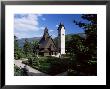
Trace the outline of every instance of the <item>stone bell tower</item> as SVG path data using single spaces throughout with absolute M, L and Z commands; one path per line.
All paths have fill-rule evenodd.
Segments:
M 65 54 L 65 28 L 63 24 L 61 22 L 60 24 L 57 30 L 58 30 L 58 52 L 61 54 Z

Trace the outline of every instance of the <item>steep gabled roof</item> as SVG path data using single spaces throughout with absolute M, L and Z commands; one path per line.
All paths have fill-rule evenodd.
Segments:
M 53 40 L 51 37 L 50 35 L 49 37 L 48 29 L 46 27 L 44 30 L 44 35 L 43 36 L 39 42 L 39 49 L 42 49 L 42 52 L 44 50 L 48 50 L 48 52 L 51 45 L 51 49 L 52 51 L 56 51 L 56 49 L 57 49 Z

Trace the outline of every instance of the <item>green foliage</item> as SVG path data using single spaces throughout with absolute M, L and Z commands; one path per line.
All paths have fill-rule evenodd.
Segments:
M 14 55 L 15 59 L 20 59 L 20 51 L 17 38 L 18 37 L 14 36 Z
M 26 38 L 23 48 L 23 50 L 26 55 L 26 56 L 30 53 L 32 53 L 32 46 L 30 42 L 29 43 L 27 39 Z
M 57 48 L 58 46 L 58 37 L 56 37 L 54 38 L 54 42 L 56 46 Z
M 14 36 L 14 58 L 17 60 L 23 58 L 27 57 L 26 56 L 22 48 L 19 47 L 18 41 L 16 36 Z
M 91 58 L 96 57 L 97 53 L 96 55 L 97 47 L 97 15 L 95 14 L 88 14 L 86 15 L 82 15 L 82 18 L 89 21 L 89 23 L 85 23 L 73 21 L 77 24 L 75 25 L 77 25 L 82 28 L 85 29 L 85 33 L 87 36 L 85 40 L 84 40 L 82 44 L 84 48 L 84 55 L 85 53 L 88 57 L 88 54 L 90 58 L 87 59 L 93 59 Z
M 74 49 L 75 56 L 76 54 L 76 59 L 77 59 L 79 63 L 83 63 L 81 64 L 80 65 L 79 71 L 80 70 L 81 72 L 82 67 L 84 72 L 84 68 L 87 73 L 88 71 L 88 75 L 92 70 L 92 73 L 90 74 L 96 74 L 97 66 L 96 68 L 97 61 L 96 63 L 97 57 L 97 15 L 95 14 L 88 14 L 86 15 L 82 15 L 82 17 L 83 19 L 88 21 L 88 23 L 78 22 L 79 21 L 74 21 L 75 24 L 79 26 L 79 27 L 84 29 L 85 30 L 86 38 L 84 39 L 72 37 L 72 41 L 70 42 L 74 43 L 70 46 Z M 94 71 L 91 69 L 94 68 Z M 89 71 L 90 69 L 91 71 Z M 75 46 L 72 46 L 73 45 Z
M 22 76 L 23 74 L 22 75 L 22 70 L 18 67 L 14 65 L 14 76 Z
M 84 38 L 78 35 L 72 35 L 70 39 L 69 37 L 69 40 L 66 41 L 66 48 L 67 54 L 69 51 L 72 61 L 71 59 L 69 63 L 71 65 L 69 66 L 70 70 L 75 70 L 69 74 L 71 74 L 74 73 L 72 74 L 76 73 L 77 70 L 77 73 L 80 72 L 86 73 L 83 75 L 96 75 L 97 73 L 96 74 L 97 70 L 97 65 L 96 67 L 97 63 L 97 15 L 95 14 L 85 14 L 87 15 L 82 15 L 82 19 L 86 20 L 86 22 L 82 22 L 74 21 L 75 24 L 79 26 L 79 27 L 84 29 L 86 37 Z M 72 60 L 74 59 L 75 59 L 77 60 Z M 74 57 L 76 58 L 73 58 Z
M 28 55 L 27 59 L 29 60 L 25 61 L 22 61 L 22 63 L 26 64 L 36 69 L 38 69 L 39 65 L 40 67 L 39 60 L 36 55 L 30 55 L 32 54 Z
M 32 47 L 32 51 L 34 54 L 38 54 L 39 44 L 39 42 L 37 41 L 32 41 L 31 43 Z
M 16 59 L 20 58 L 18 56 L 18 52 L 19 48 L 18 45 L 17 38 L 18 37 L 14 36 L 14 55 L 15 59 Z
M 39 45 L 38 41 L 27 42 L 29 41 L 26 39 L 23 47 L 23 51 L 26 56 L 26 58 L 27 58 L 37 55 L 38 51 L 37 50 Z
M 38 45 L 38 41 L 36 41 L 28 42 L 28 41 L 26 38 L 23 48 L 20 48 L 18 42 L 17 38 L 18 37 L 14 36 L 14 56 L 16 60 L 23 58 L 28 58 L 32 56 L 35 56 L 37 53 Z

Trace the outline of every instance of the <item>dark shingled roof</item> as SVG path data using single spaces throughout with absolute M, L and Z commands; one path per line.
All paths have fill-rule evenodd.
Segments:
M 57 51 L 57 49 L 53 40 L 51 37 L 50 35 L 49 37 L 48 29 L 46 27 L 44 30 L 44 34 L 40 41 L 39 42 L 39 51 L 42 52 L 49 52 L 50 50 L 53 51 Z

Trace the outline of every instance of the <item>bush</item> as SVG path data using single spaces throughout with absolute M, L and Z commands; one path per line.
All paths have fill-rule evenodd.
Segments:
M 40 67 L 39 60 L 37 57 L 32 57 L 31 55 L 27 58 L 29 59 L 21 62 L 25 64 L 26 64 L 36 69 L 38 69 L 39 65 Z

